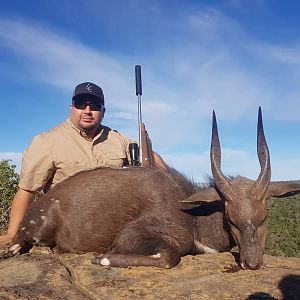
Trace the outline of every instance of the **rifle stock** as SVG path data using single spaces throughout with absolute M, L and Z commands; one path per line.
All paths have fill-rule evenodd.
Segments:
M 152 143 L 147 132 L 145 128 L 145 124 L 143 123 L 141 123 L 141 145 L 143 150 L 142 151 L 141 162 L 140 162 L 142 167 L 149 167 L 154 166 L 155 163 L 154 160 L 152 148 Z

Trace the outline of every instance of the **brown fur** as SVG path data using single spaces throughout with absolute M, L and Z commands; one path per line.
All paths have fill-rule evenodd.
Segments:
M 150 255 L 163 251 L 176 253 L 176 263 L 178 263 L 179 257 L 190 252 L 193 246 L 192 223 L 192 216 L 181 211 L 179 201 L 195 192 L 196 187 L 175 171 L 166 173 L 154 168 L 138 168 L 118 169 L 101 168 L 82 172 L 61 182 L 45 195 L 32 204 L 21 226 L 18 235 L 13 244 L 35 243 L 39 245 L 54 246 L 61 252 L 82 253 L 95 251 L 102 253 L 108 252 L 126 254 Z

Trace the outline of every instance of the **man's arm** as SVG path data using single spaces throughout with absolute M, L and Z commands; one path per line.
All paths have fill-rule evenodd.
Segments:
M 7 234 L 0 236 L 0 246 L 7 244 L 14 238 L 17 233 L 19 227 L 21 222 L 23 219 L 30 204 L 34 198 L 36 193 L 36 192 L 27 191 L 21 188 L 19 188 L 14 198 L 11 206 L 10 215 L 10 220 L 8 228 Z

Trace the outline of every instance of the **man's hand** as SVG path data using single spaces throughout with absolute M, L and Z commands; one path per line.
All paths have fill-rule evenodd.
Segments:
M 7 233 L 1 236 L 0 237 L 0 247 L 1 247 L 10 243 L 12 239 L 16 236 L 17 232 L 22 220 L 23 219 L 30 204 L 33 200 L 35 196 L 35 192 L 28 191 L 21 188 L 19 188 L 14 198 L 11 206 L 10 215 L 10 221 L 8 227 Z
M 8 234 L 1 235 L 0 238 L 0 248 L 3 246 L 7 245 L 11 242 L 12 238 L 12 236 L 11 235 L 7 233 Z

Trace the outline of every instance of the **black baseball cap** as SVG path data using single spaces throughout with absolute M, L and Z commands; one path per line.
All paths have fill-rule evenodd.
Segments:
M 72 99 L 73 101 L 80 100 L 92 100 L 97 102 L 103 105 L 104 107 L 104 96 L 103 92 L 101 88 L 95 84 L 90 82 L 85 82 L 76 86 L 73 95 Z

